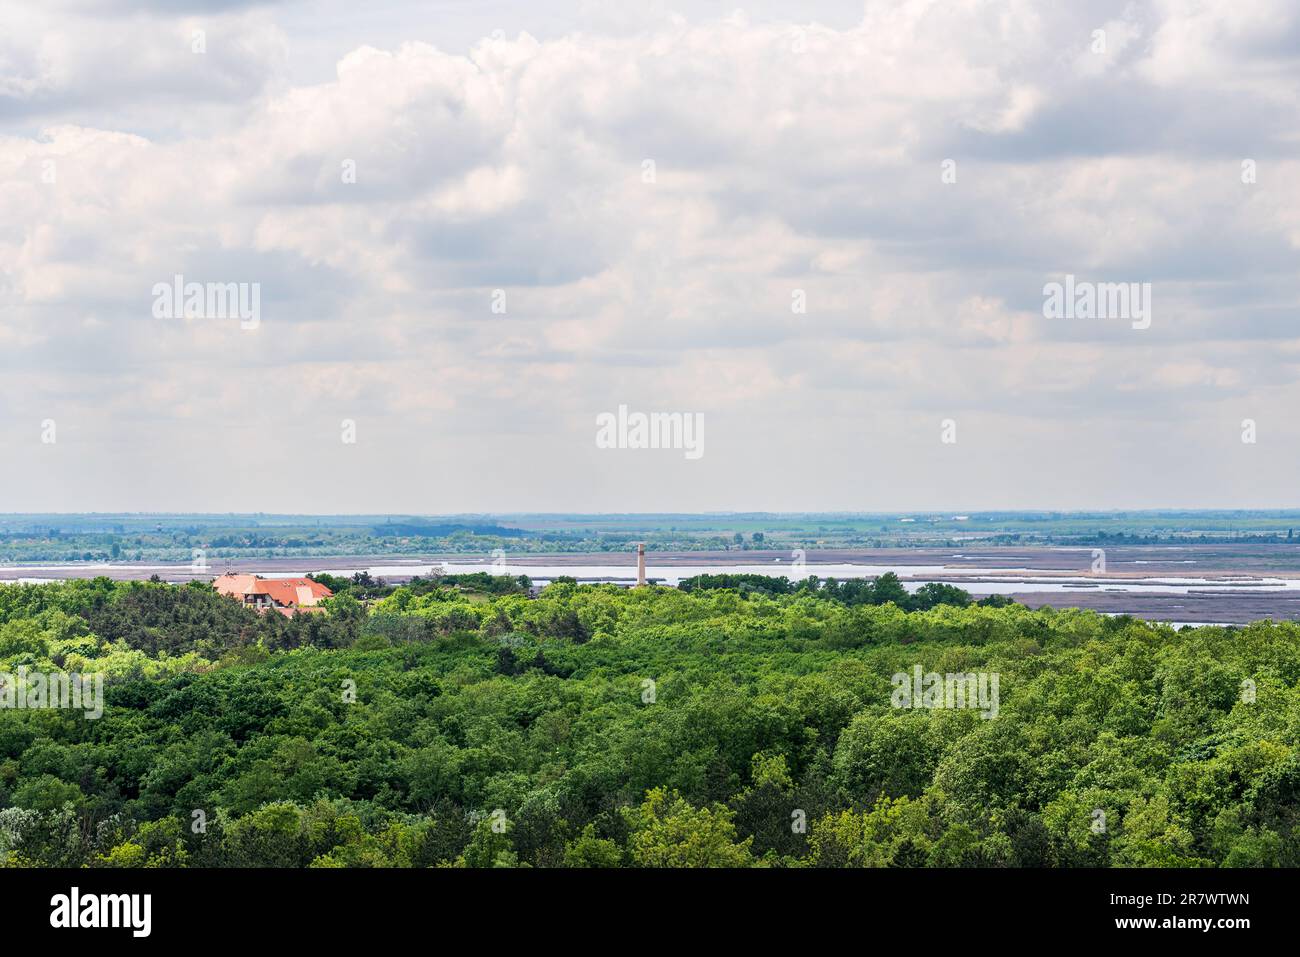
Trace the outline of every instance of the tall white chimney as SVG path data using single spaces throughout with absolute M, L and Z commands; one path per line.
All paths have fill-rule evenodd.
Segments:
M 646 584 L 645 549 L 645 543 L 640 541 L 637 545 L 637 586 L 643 586 Z

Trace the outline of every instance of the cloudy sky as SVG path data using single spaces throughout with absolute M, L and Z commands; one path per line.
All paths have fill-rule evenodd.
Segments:
M 611 3 L 45 0 L 0 5 L 0 511 L 146 510 L 344 512 L 803 510 L 1295 506 L 1300 459 L 1300 7 L 1290 0 L 1163 0 L 1146 3 L 915 2 Z M 596 416 L 618 409 L 702 414 L 705 453 L 597 448 Z M 1119 318 L 1044 318 L 1044 285 L 1072 274 L 1078 281 L 1151 283 L 1150 328 Z M 256 329 L 227 316 L 159 317 L 157 283 L 255 283 L 261 299 Z

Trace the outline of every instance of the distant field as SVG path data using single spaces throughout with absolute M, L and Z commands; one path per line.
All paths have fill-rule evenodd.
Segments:
M 144 562 L 190 562 L 196 549 L 209 559 L 265 558 L 356 555 L 486 554 L 497 548 L 524 554 L 625 552 L 635 541 L 646 541 L 649 551 L 727 552 L 801 548 L 805 550 L 1057 546 L 1092 547 L 1205 544 L 1226 548 L 1224 561 L 1235 555 L 1256 563 L 1275 559 L 1252 549 L 1265 545 L 1291 546 L 1300 523 L 1300 510 L 1067 513 L 1063 512 L 983 512 L 819 514 L 809 513 L 558 515 L 516 514 L 428 516 L 386 515 L 327 516 L 166 514 L 0 515 L 0 564 L 81 561 Z

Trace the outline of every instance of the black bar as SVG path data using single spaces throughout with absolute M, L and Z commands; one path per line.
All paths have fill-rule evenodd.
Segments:
M 1279 937 L 1293 928 L 1293 893 L 1283 872 L 1255 870 L 617 870 L 447 870 L 0 870 L 8 928 L 17 940 L 33 935 L 142 944 L 318 943 L 328 945 L 429 932 L 448 945 L 465 933 L 472 939 L 532 946 L 599 937 L 620 950 L 644 934 L 647 942 L 687 937 L 672 927 L 696 926 L 723 940 L 763 942 L 766 936 L 782 929 L 818 938 L 846 935 L 862 944 L 903 933 L 923 949 L 955 947 L 1130 940 L 1144 945 L 1203 941 L 1219 947 Z M 52 898 L 76 887 L 83 903 L 88 895 L 150 894 L 149 936 L 137 938 L 131 928 L 52 928 Z M 1208 929 L 1165 921 L 1214 921 Z M 1154 922 L 1154 926 L 1119 926 L 1133 920 Z M 1247 926 L 1220 926 L 1245 919 Z

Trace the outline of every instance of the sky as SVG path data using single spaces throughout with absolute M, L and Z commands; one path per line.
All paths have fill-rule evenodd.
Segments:
M 0 5 L 0 511 L 151 511 L 339 513 L 956 510 L 1295 506 L 1300 458 L 1300 6 L 1288 0 L 1057 3 L 977 2 L 623 3 L 27 0 Z M 618 447 L 598 435 L 620 409 L 698 422 L 690 449 Z M 1072 288 L 1135 283 L 1129 308 L 1052 315 L 1044 289 L 1069 277 Z M 245 296 L 246 316 L 206 294 L 228 286 Z M 205 293 L 187 316 L 185 283 Z

